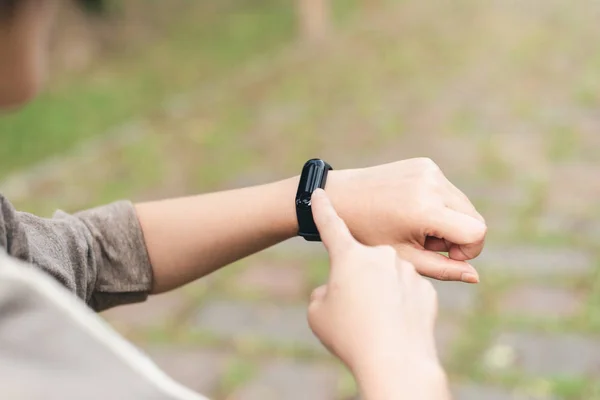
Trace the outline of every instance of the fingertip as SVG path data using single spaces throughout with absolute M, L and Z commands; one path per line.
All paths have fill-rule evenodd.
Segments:
M 313 195 L 314 196 L 321 197 L 325 196 L 325 192 L 322 188 L 318 188 L 314 190 Z
M 449 248 L 448 253 L 448 257 L 451 259 L 458 261 L 464 261 L 469 260 L 469 258 L 463 251 L 460 246 L 454 245 L 453 245 Z
M 311 202 L 313 206 L 313 208 L 315 205 L 318 210 L 322 209 L 320 208 L 329 204 L 329 200 L 324 190 L 319 188 L 318 187 L 311 195 Z
M 454 260 L 459 261 L 465 261 L 474 259 L 480 255 L 483 250 L 484 242 L 482 241 L 477 243 L 460 245 L 454 244 L 451 246 L 448 252 L 448 257 Z
M 351 235 L 345 223 L 339 216 L 333 205 L 325 193 L 322 189 L 317 189 L 312 194 L 312 199 L 313 207 L 312 211 L 315 224 L 320 234 L 321 240 L 330 254 L 337 252 L 339 248 L 344 248 L 349 242 Z
M 468 262 L 451 259 L 443 255 L 431 251 L 415 250 L 408 258 L 412 261 L 416 268 L 417 272 L 422 275 L 430 277 L 437 280 L 446 281 L 461 281 L 469 283 L 479 283 L 479 275 L 476 269 Z M 463 274 L 466 274 L 463 280 Z
M 463 272 L 461 276 L 461 281 L 463 282 L 472 284 L 476 284 L 480 282 L 479 276 L 476 274 L 467 272 Z
M 311 196 L 311 200 L 319 202 L 325 202 L 329 201 L 327 195 L 323 189 L 319 188 L 313 192 Z
M 461 275 L 461 279 L 460 279 L 462 282 L 475 284 L 480 282 L 480 279 L 478 271 L 469 263 L 465 262 L 464 264 L 465 268 L 462 274 Z
M 448 257 L 454 260 L 459 261 L 466 261 L 476 257 L 476 254 L 469 250 L 468 245 L 457 245 L 453 244 L 449 249 L 448 253 Z

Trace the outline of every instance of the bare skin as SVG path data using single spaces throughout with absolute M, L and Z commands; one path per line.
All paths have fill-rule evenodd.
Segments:
M 399 258 L 392 246 L 367 247 L 355 240 L 345 223 L 336 213 L 331 203 L 323 191 L 313 194 L 313 205 L 315 220 L 330 257 L 330 273 L 328 283 L 314 290 L 312 294 L 308 312 L 308 320 L 313 331 L 327 348 L 344 362 L 353 373 L 366 400 L 407 399 L 437 400 L 450 399 L 445 375 L 437 357 L 433 332 L 437 310 L 437 297 L 433 286 L 416 272 L 413 265 Z
M 401 257 L 413 263 L 419 273 L 438 279 L 478 283 L 478 272 L 466 261 L 477 256 L 482 250 L 486 233 L 486 225 L 466 197 L 446 179 L 438 167 L 430 159 L 413 159 L 364 169 L 331 171 L 326 189 L 340 215 L 344 218 L 353 234 L 360 242 L 370 245 L 392 245 Z M 154 289 L 156 293 L 167 291 L 199 278 L 227 264 L 294 236 L 298 230 L 293 200 L 298 181 L 296 177 L 267 185 L 211 194 L 140 204 L 136 206 L 154 270 Z M 450 257 L 441 256 L 437 251 L 450 251 Z
M 435 315 L 435 292 L 417 273 L 438 279 L 478 283 L 478 273 L 468 262 L 482 251 L 487 229 L 484 220 L 464 194 L 448 181 L 432 160 L 419 158 L 369 168 L 332 171 L 326 189 L 331 202 L 347 226 L 343 224 L 325 198 L 315 199 L 318 220 L 332 261 L 330 285 L 315 291 L 309 312 L 310 325 L 324 344 L 349 365 L 369 400 L 397 398 L 397 394 L 406 393 L 409 398 L 446 399 L 445 378 L 436 358 L 432 338 Z M 230 263 L 296 235 L 297 225 L 293 202 L 298 176 L 270 184 L 230 191 L 137 204 L 136 208 L 153 268 L 153 293 L 171 290 L 208 274 Z M 2 15 L 0 30 L 0 108 L 9 109 L 22 105 L 36 95 L 43 81 L 46 44 L 56 0 L 20 0 L 9 15 Z M 416 385 L 417 374 L 430 383 L 423 386 Z M 350 343 L 345 332 L 357 332 Z M 408 360 L 414 367 L 409 370 L 403 369 Z M 360 309 L 360 317 L 351 317 Z M 438 253 L 448 251 L 448 258 Z

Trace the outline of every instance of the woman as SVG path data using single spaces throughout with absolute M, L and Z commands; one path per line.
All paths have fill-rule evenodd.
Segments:
M 295 177 L 266 185 L 218 193 L 138 204 L 122 201 L 72 215 L 59 212 L 50 220 L 19 212 L 0 194 L 0 244 L 6 253 L 0 256 L 0 374 L 2 385 L 15 398 L 166 398 L 198 398 L 170 381 L 83 306 L 83 302 L 96 311 L 145 299 L 148 295 L 168 291 L 202 277 L 230 263 L 296 235 L 298 231 L 294 199 L 299 179 Z M 331 171 L 325 190 L 313 194 L 313 217 L 332 261 L 329 284 L 314 291 L 309 308 L 309 324 L 320 340 L 352 370 L 366 399 L 413 398 L 443 399 L 448 397 L 444 374 L 437 360 L 433 338 L 436 303 L 432 286 L 416 273 L 439 279 L 478 283 L 477 271 L 466 262 L 482 251 L 487 225 L 466 197 L 448 181 L 431 159 L 413 159 L 365 169 Z M 43 79 L 47 37 L 57 0 L 0 0 L 0 107 L 9 109 L 22 105 L 36 95 Z M 80 302 L 56 285 L 56 281 L 78 296 Z M 241 207 L 242 199 L 260 199 Z

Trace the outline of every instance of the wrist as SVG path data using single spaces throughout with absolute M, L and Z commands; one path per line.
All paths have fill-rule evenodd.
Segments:
M 358 197 L 352 181 L 356 170 L 350 169 L 334 170 L 329 172 L 327 183 L 325 189 L 326 193 L 339 216 L 343 219 L 350 229 L 353 234 L 356 234 L 354 221 L 363 217 L 364 204 L 356 204 Z
M 386 357 L 379 357 L 372 362 L 361 363 L 356 367 L 351 369 L 362 394 L 366 400 L 380 400 L 395 399 L 399 397 L 444 400 L 449 399 L 449 393 L 447 377 L 443 368 L 437 360 L 422 356 L 404 354 L 400 358 L 390 355 Z
M 275 218 L 278 228 L 285 239 L 295 237 L 298 233 L 298 221 L 296 213 L 295 198 L 296 193 L 300 179 L 300 174 L 291 178 L 276 182 L 273 186 L 277 203 L 274 209 L 279 210 Z M 347 178 L 347 170 L 331 170 L 328 174 L 325 189 L 335 208 L 339 207 L 343 200 L 344 196 L 343 183 Z
M 269 185 L 270 189 L 269 195 L 274 201 L 265 208 L 269 215 L 269 219 L 274 221 L 278 234 L 284 241 L 296 236 L 298 232 L 298 224 L 297 220 L 294 200 L 299 181 L 299 175 L 273 183 Z

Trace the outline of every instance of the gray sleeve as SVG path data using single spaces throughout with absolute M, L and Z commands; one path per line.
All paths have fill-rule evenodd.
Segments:
M 18 211 L 0 194 L 0 244 L 10 255 L 34 265 L 50 274 L 94 309 L 100 311 L 121 304 L 145 301 L 152 284 L 152 271 L 141 229 L 134 207 L 130 202 L 122 201 L 71 215 L 60 211 L 50 219 L 37 217 L 31 214 Z

